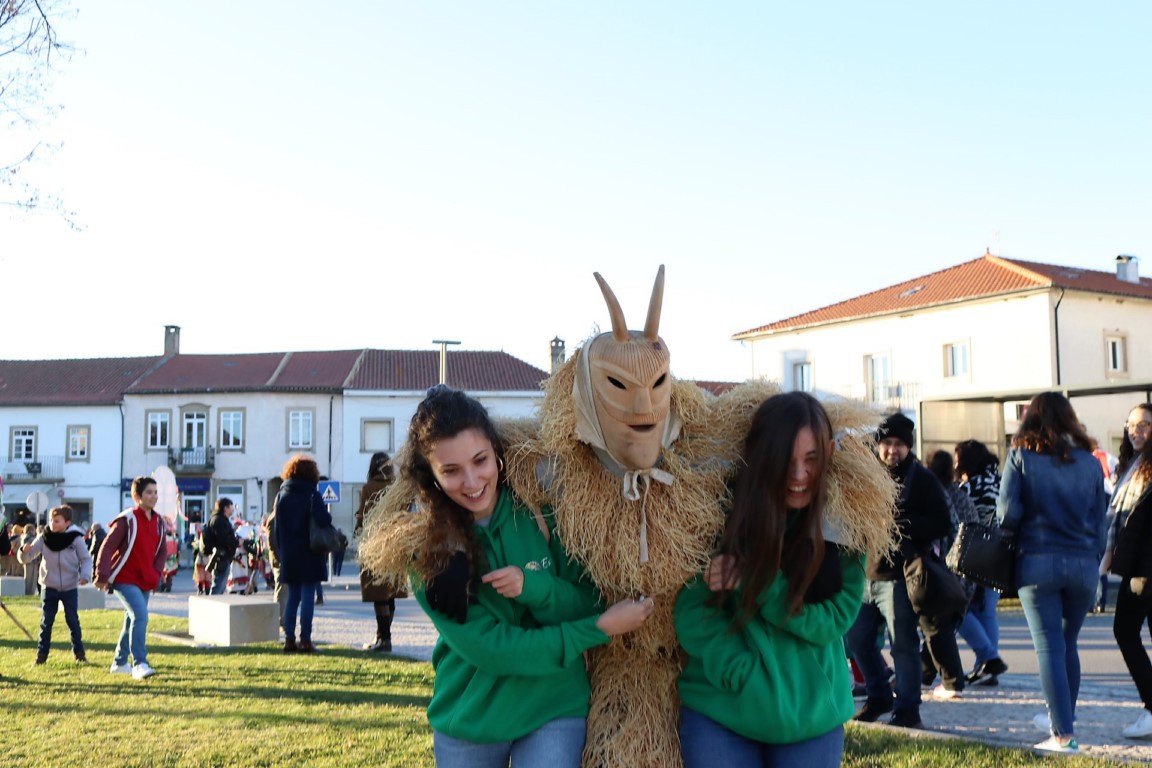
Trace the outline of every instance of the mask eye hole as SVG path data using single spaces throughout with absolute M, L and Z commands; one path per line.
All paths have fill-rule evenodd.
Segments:
M 666 378 L 666 374 L 662 374 L 653 386 L 655 388 L 659 387 L 664 384 Z
M 615 387 L 622 390 L 626 390 L 625 385 L 614 377 L 608 376 L 607 378 L 610 383 Z

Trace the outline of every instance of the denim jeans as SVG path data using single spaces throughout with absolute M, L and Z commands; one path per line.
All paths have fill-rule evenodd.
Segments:
M 134 664 L 146 663 L 147 659 L 146 639 L 148 620 L 148 603 L 152 592 L 141 590 L 138 586 L 113 584 L 112 586 L 114 593 L 125 609 L 124 624 L 115 651 L 114 660 L 117 665 L 127 664 L 130 652 Z
M 909 601 L 905 581 L 869 581 L 865 593 L 865 600 L 854 624 L 847 634 L 848 649 L 864 677 L 868 698 L 882 700 L 892 697 L 892 689 L 876 638 L 882 627 L 886 627 L 892 642 L 892 655 L 896 678 L 894 714 L 906 713 L 918 715 L 921 701 L 921 669 L 919 648 L 918 619 Z
M 1045 697 L 1054 736 L 1074 736 L 1075 709 L 1080 683 L 1080 665 L 1077 646 L 1078 634 L 1094 601 L 1098 576 L 1098 562 L 1094 556 L 1083 557 L 1070 554 L 1023 554 L 1017 560 L 1017 578 L 1019 596 L 1038 657 L 1041 687 Z
M 714 766 L 733 766 L 766 768 L 800 766 L 807 768 L 836 768 L 840 766 L 844 747 L 844 727 L 839 726 L 822 735 L 798 742 L 783 744 L 770 744 L 756 741 L 740 735 L 694 710 L 683 708 L 681 714 L 680 737 L 685 768 L 710 768 Z
M 1146 591 L 1140 596 L 1134 595 L 1129 586 L 1128 579 L 1124 579 L 1120 586 L 1116 600 L 1113 631 L 1119 649 L 1145 708 L 1152 711 L 1152 665 L 1142 639 L 1144 626 L 1152 621 L 1152 596 Z
M 959 628 L 959 633 L 974 653 L 976 657 L 976 668 L 988 660 L 999 657 L 998 643 L 999 639 L 999 631 L 998 616 L 996 611 L 999 595 L 994 589 L 980 587 L 970 604 L 968 611 Z
M 39 656 L 46 656 L 50 649 L 53 624 L 59 608 L 63 606 L 66 623 L 70 631 L 72 652 L 78 658 L 86 656 L 82 640 L 81 627 L 78 615 L 78 589 L 61 591 L 45 586 L 42 591 L 42 617 L 37 651 Z
M 433 733 L 434 758 L 437 768 L 508 768 L 509 764 L 514 768 L 579 768 L 585 741 L 586 727 L 585 718 L 560 718 L 546 723 L 527 735 L 513 741 L 490 743 L 478 743 L 453 738 L 437 731 Z
M 300 584 L 286 584 L 287 598 L 284 610 L 283 625 L 286 638 L 295 640 L 297 616 L 299 615 L 300 627 L 299 640 L 311 642 L 312 627 L 314 612 L 314 605 L 318 583 L 313 582 Z
M 213 583 L 211 590 L 211 595 L 221 595 L 225 594 L 230 569 L 225 567 L 214 574 Z

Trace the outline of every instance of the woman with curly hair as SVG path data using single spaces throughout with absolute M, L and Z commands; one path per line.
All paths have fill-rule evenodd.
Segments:
M 582 758 L 590 691 L 583 653 L 641 625 L 654 609 L 651 598 L 622 601 L 601 612 L 598 593 L 569 560 L 549 523 L 550 509 L 537 514 L 527 508 L 505 484 L 502 440 L 480 402 L 441 384 L 430 391 L 413 416 L 401 472 L 419 488 L 418 504 L 428 511 L 427 536 L 413 563 L 413 593 L 440 633 L 433 655 L 436 682 L 428 711 L 436 762 L 442 768 L 464 766 L 577 768 Z
M 285 637 L 284 652 L 312 653 L 316 650 L 312 642 L 312 628 L 317 587 L 326 575 L 326 556 L 311 551 L 309 531 L 312 521 L 321 526 L 331 525 L 331 516 L 317 488 L 320 476 L 316 461 L 304 454 L 295 454 L 285 464 L 281 476 L 284 481 L 277 496 L 273 512 L 275 524 L 272 530 L 280 566 L 278 578 L 286 588 L 287 594 L 283 618 Z M 299 642 L 296 633 L 299 616 Z
M 1033 398 L 1012 442 L 1001 485 L 997 514 L 1003 530 L 1016 534 L 1017 548 L 1016 581 L 1021 602 L 1038 657 L 1040 680 L 1048 712 L 1035 718 L 1036 727 L 1050 732 L 1050 738 L 1034 746 L 1040 750 L 1066 753 L 1079 751 L 1074 734 L 1075 709 L 1080 685 L 1080 665 L 1077 646 L 1079 632 L 1095 598 L 1099 556 L 1104 548 L 1104 521 L 1106 500 L 1100 463 L 1091 452 L 1091 443 L 1069 401 L 1059 392 L 1044 392 Z

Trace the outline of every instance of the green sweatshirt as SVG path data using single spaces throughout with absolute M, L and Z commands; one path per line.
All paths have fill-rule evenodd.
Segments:
M 797 616 L 788 617 L 786 579 L 780 574 L 759 598 L 759 610 L 739 633 L 730 631 L 739 595 L 733 592 L 723 607 L 707 605 L 713 594 L 699 577 L 681 592 L 675 608 L 675 624 L 680 642 L 689 658 L 678 685 L 682 704 L 747 738 L 769 744 L 795 743 L 825 734 L 851 719 L 854 709 L 851 680 L 842 637 L 854 622 L 861 605 L 865 580 L 863 555 L 842 554 L 843 588 L 836 596 L 823 602 L 805 605 Z
M 599 616 L 599 593 L 563 550 L 554 532 L 547 543 L 532 513 L 507 489 L 503 487 L 488 525 L 473 528 L 485 552 L 487 571 L 514 564 L 524 571 L 523 593 L 515 600 L 502 597 L 491 586 L 477 582 L 477 604 L 470 605 L 466 622 L 461 624 L 428 606 L 424 585 L 414 580 L 414 595 L 440 633 L 432 658 L 436 676 L 427 718 L 434 729 L 451 737 L 473 742 L 498 742 L 519 739 L 556 718 L 588 716 L 590 689 L 583 653 L 610 640 L 595 624 Z M 550 510 L 545 509 L 545 518 L 551 520 Z

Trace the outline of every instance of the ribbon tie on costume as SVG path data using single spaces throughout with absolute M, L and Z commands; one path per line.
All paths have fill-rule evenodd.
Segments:
M 640 500 L 640 563 L 648 562 L 647 530 L 645 506 L 651 479 L 666 485 L 672 485 L 675 476 L 668 472 L 654 467 L 642 470 L 627 470 L 623 476 L 623 495 L 625 499 L 632 501 Z M 643 485 L 643 494 L 640 493 Z

